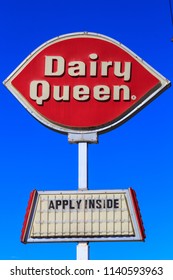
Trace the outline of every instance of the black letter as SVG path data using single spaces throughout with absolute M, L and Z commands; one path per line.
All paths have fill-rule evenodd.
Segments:
M 107 199 L 107 208 L 112 208 L 112 200 L 111 199 Z
M 101 200 L 99 199 L 97 200 L 96 201 L 96 208 L 99 209 L 102 207 L 101 202 Z
M 119 208 L 119 199 L 114 199 L 114 208 Z
M 48 209 L 55 209 L 54 206 L 53 201 L 51 199 Z

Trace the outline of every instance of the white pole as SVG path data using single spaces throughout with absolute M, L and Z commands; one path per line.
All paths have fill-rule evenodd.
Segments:
M 88 188 L 88 154 L 87 150 L 88 146 L 87 142 L 79 142 L 78 145 L 78 190 L 87 190 Z M 79 242 L 77 246 L 77 260 L 88 260 L 89 258 L 89 247 L 87 242 Z
M 88 188 L 88 161 L 87 157 L 88 157 L 87 149 L 88 145 L 87 142 L 80 142 L 82 143 L 78 143 L 78 190 L 87 190 Z
M 89 247 L 87 242 L 79 242 L 77 246 L 77 260 L 88 260 L 89 258 Z

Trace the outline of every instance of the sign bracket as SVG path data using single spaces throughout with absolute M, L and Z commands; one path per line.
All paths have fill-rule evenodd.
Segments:
M 81 133 L 77 132 L 79 133 L 68 133 L 68 142 L 73 144 L 76 143 L 84 143 L 82 142 L 89 143 L 93 143 L 97 144 L 98 142 L 98 137 L 97 133 L 93 132 L 89 133 Z

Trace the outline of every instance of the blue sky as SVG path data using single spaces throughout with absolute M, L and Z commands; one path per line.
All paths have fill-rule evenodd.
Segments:
M 48 40 L 67 33 L 85 31 L 100 33 L 121 42 L 171 81 L 173 76 L 173 44 L 171 40 L 173 33 L 169 5 L 169 1 L 160 0 L 156 1 L 129 1 L 125 0 L 121 1 L 107 0 L 106 2 L 89 0 L 85 2 L 81 1 L 36 1 L 7 0 L 1 4 L 0 27 L 1 38 L 0 51 L 0 117 L 1 121 L 0 154 L 0 183 L 1 191 L 0 214 L 1 219 L 0 242 L 0 259 L 45 259 L 72 260 L 76 258 L 76 243 L 36 244 L 30 244 L 24 245 L 20 243 L 20 234 L 30 192 L 34 189 L 43 190 L 76 190 L 78 182 L 77 158 L 78 154 L 76 144 L 69 144 L 66 136 L 52 131 L 42 125 L 31 116 L 4 86 L 2 82 L 32 51 Z M 90 243 L 90 259 L 112 259 L 173 259 L 173 243 L 172 239 L 173 225 L 173 211 L 172 207 L 173 187 L 173 115 L 172 111 L 173 97 L 173 91 L 172 86 L 129 121 L 113 131 L 99 136 L 99 144 L 93 144 L 89 146 L 89 189 L 95 190 L 102 189 L 116 189 L 132 187 L 136 191 L 141 211 L 147 237 L 145 242 Z

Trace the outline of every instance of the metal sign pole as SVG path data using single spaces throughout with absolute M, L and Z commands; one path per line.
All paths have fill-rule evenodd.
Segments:
M 78 190 L 87 190 L 88 188 L 88 153 L 87 149 L 88 147 L 88 143 L 86 142 L 82 142 L 78 143 Z
M 88 189 L 88 151 L 87 153 L 88 143 L 86 142 L 79 142 L 78 145 L 78 189 L 79 191 Z M 77 246 L 77 260 L 88 260 L 89 258 L 89 247 L 87 242 L 79 242 Z
M 78 134 L 69 133 L 68 135 L 68 139 L 69 143 L 77 143 L 78 145 L 78 191 L 84 191 L 88 190 L 88 143 L 98 143 L 98 138 L 97 133 Z M 77 255 L 76 259 L 79 260 L 88 260 L 89 258 L 89 247 L 88 242 L 82 242 L 82 241 L 78 243 L 77 248 Z

